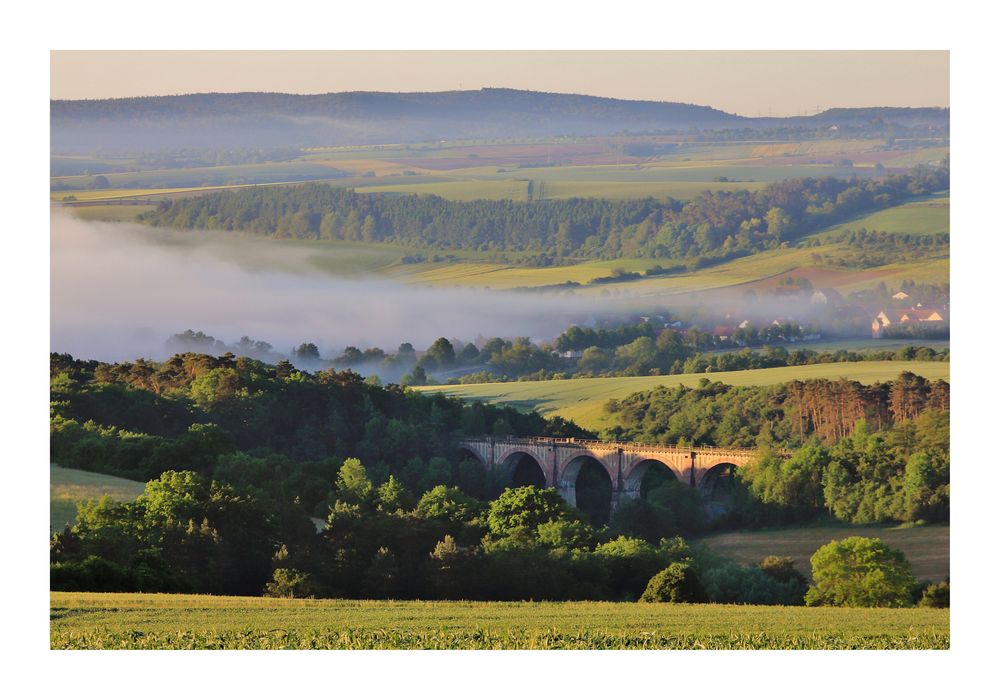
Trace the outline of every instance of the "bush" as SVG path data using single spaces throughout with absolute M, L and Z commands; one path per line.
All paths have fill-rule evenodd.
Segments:
M 616 539 L 602 544 L 595 549 L 595 553 L 607 570 L 610 578 L 609 583 L 615 597 L 620 599 L 635 600 L 640 596 L 650 580 L 669 560 L 666 555 L 644 540 L 620 536 Z
M 264 596 L 280 598 L 313 598 L 316 594 L 316 589 L 309 574 L 294 569 L 278 568 L 273 573 L 271 581 L 266 584 Z
M 803 605 L 806 586 L 794 580 L 781 581 L 765 573 L 761 568 L 752 566 L 744 567 L 732 562 L 704 571 L 702 578 L 707 597 L 711 602 L 765 605 Z
M 58 562 L 50 564 L 50 590 L 69 591 L 116 592 L 126 592 L 135 590 L 134 578 L 128 569 L 108 560 L 93 555 L 80 562 Z
M 950 586 L 948 582 L 931 583 L 924 589 L 922 594 L 918 603 L 918 607 L 941 608 L 950 608 Z
M 678 530 L 674 514 L 669 510 L 646 499 L 638 499 L 621 501 L 612 518 L 612 526 L 615 531 L 623 535 L 641 538 L 650 543 L 657 543 L 662 538 L 677 534 Z
M 553 488 L 539 488 L 532 486 L 525 486 L 506 490 L 490 504 L 487 519 L 488 526 L 492 534 L 497 537 L 503 537 L 520 528 L 526 528 L 533 533 L 539 525 L 552 521 L 578 519 L 569 509 L 566 503 Z
M 793 581 L 803 585 L 803 595 L 807 584 L 807 579 L 794 566 L 794 561 L 791 557 L 773 556 L 768 556 L 761 561 L 758 566 L 763 573 L 781 582 L 788 582 Z
M 900 551 L 890 548 L 877 538 L 851 537 L 840 541 L 833 541 L 817 550 L 811 558 L 812 572 L 815 585 L 807 590 L 805 601 L 810 606 L 827 605 L 856 607 L 903 607 L 911 605 L 911 593 L 917 586 L 909 563 Z
M 680 562 L 676 562 L 652 577 L 640 599 L 640 602 L 694 603 L 707 602 L 707 597 L 701 582 L 695 570 L 691 564 Z

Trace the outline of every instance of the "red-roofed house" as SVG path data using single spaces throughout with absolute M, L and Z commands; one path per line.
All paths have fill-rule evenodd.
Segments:
M 924 327 L 930 329 L 942 328 L 946 326 L 945 313 L 941 310 L 928 307 L 921 307 L 906 310 L 888 309 L 882 311 L 877 314 L 871 324 L 872 338 L 879 338 L 884 337 L 889 329 L 894 330 L 901 326 L 911 326 Z

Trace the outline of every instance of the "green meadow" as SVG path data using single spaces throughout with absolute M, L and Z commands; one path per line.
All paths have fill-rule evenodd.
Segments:
M 832 541 L 854 536 L 879 538 L 888 545 L 902 551 L 912 566 L 914 576 L 919 580 L 943 581 L 949 578 L 950 530 L 949 525 L 930 525 L 911 527 L 887 525 L 857 526 L 843 524 L 736 531 L 714 534 L 695 540 L 709 547 L 712 551 L 747 565 L 758 563 L 768 556 L 788 556 L 794 558 L 796 568 L 804 575 L 811 576 L 810 556 L 820 547 Z
M 825 236 L 847 230 L 859 230 L 863 228 L 869 231 L 884 231 L 890 233 L 929 234 L 950 233 L 950 192 L 942 192 L 924 197 L 850 220 L 815 233 L 807 238 L 823 240 Z
M 129 501 L 134 499 L 144 491 L 144 483 L 98 473 L 63 468 L 53 464 L 50 468 L 50 532 L 61 531 L 66 525 L 75 523 L 77 515 L 77 503 L 82 501 L 97 500 L 106 495 L 118 501 Z

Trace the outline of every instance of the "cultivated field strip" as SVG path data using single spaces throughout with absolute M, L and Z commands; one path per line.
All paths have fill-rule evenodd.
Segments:
M 860 609 L 582 602 L 462 602 L 302 600 L 149 594 L 52 593 L 50 612 L 50 644 L 57 649 L 643 649 L 945 649 L 950 646 L 949 611 L 930 609 Z

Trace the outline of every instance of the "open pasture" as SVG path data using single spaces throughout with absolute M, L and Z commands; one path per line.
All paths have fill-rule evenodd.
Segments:
M 50 593 L 50 644 L 53 649 L 769 649 L 944 649 L 950 646 L 949 610 L 936 609 L 857 609 L 732 605 L 699 605 L 591 602 L 497 602 L 310 600 L 155 594 Z
M 867 352 L 896 351 L 909 346 L 916 346 L 929 347 L 939 351 L 947 351 L 950 347 L 950 340 L 930 339 L 856 338 L 831 338 L 812 341 L 789 343 L 778 343 L 791 351 L 797 349 L 821 352 L 833 352 L 839 350 L 844 350 L 856 352 Z M 713 354 L 731 352 L 731 350 L 710 350 L 704 354 Z
M 653 161 L 640 164 L 625 165 L 573 166 L 522 168 L 516 171 L 519 177 L 528 177 L 538 180 L 645 182 L 686 182 L 705 183 L 718 182 L 718 178 L 727 177 L 731 184 L 764 183 L 793 178 L 831 176 L 835 177 L 872 176 L 871 168 L 854 168 L 820 164 L 760 166 L 751 163 L 735 162 L 724 164 L 706 161 L 683 161 L 677 162 Z M 508 178 L 510 173 L 500 173 L 489 177 L 496 179 Z
M 611 199 L 639 199 L 649 197 L 661 200 L 668 198 L 680 200 L 690 200 L 707 191 L 713 192 L 743 190 L 757 191 L 767 185 L 763 182 L 741 182 L 735 183 L 713 182 L 653 181 L 640 181 L 618 182 L 612 180 L 600 181 L 536 180 L 534 186 L 536 199 L 602 198 Z
M 346 175 L 344 171 L 328 166 L 300 160 L 272 163 L 151 170 L 135 172 L 109 173 L 105 175 L 112 189 L 163 189 L 209 187 L 240 184 L 260 184 L 332 179 L 340 178 Z M 73 190 L 92 189 L 94 177 L 89 176 L 72 176 L 51 179 L 52 185 L 57 185 L 70 195 Z
M 505 179 L 489 179 L 480 173 L 468 174 L 462 179 L 441 180 L 433 182 L 402 181 L 392 184 L 362 185 L 356 188 L 359 192 L 413 194 L 429 194 L 452 200 L 463 201 L 478 199 L 510 199 L 516 201 L 528 201 L 530 184 L 530 199 L 534 201 L 554 199 L 585 198 L 626 199 L 640 199 L 649 197 L 661 200 L 668 198 L 683 200 L 691 199 L 706 191 L 758 190 L 767 185 L 762 182 L 721 183 L 717 182 L 642 181 L 621 182 L 610 179 L 602 181 L 579 181 L 534 179 L 531 172 L 518 172 Z
M 611 425 L 611 417 L 604 411 L 607 400 L 624 398 L 633 393 L 649 390 L 658 386 L 696 386 L 702 378 L 737 386 L 766 386 L 794 380 L 847 378 L 866 384 L 894 379 L 903 371 L 913 372 L 930 380 L 950 378 L 950 364 L 946 362 L 926 361 L 868 361 L 845 363 L 832 363 L 738 371 L 654 376 L 582 378 L 559 380 L 503 382 L 461 385 L 447 385 L 414 387 L 423 392 L 440 392 L 465 399 L 512 406 L 522 410 L 537 410 L 547 416 L 558 415 L 571 420 L 588 429 L 598 430 Z
M 448 200 L 465 201 L 480 199 L 507 199 L 517 201 L 528 201 L 528 180 L 523 179 L 489 180 L 475 180 L 444 181 L 425 183 L 404 182 L 390 185 L 372 185 L 357 187 L 357 192 L 374 193 L 423 194 L 434 195 Z
M 905 278 L 924 282 L 948 282 L 950 265 L 945 258 L 919 262 L 893 264 L 861 270 L 817 267 L 812 264 L 814 253 L 837 253 L 839 246 L 828 245 L 816 248 L 786 248 L 758 253 L 695 271 L 640 278 L 636 280 L 572 288 L 576 295 L 644 299 L 714 291 L 773 291 L 781 280 L 788 276 L 809 278 L 815 288 L 832 287 L 843 293 L 876 286 L 880 280 L 889 286 L 897 289 Z M 461 263 L 400 266 L 392 271 L 397 277 L 416 283 L 443 286 L 459 285 L 498 289 L 559 285 L 569 281 L 587 285 L 595 278 L 609 275 L 616 269 L 642 272 L 657 264 L 668 267 L 676 262 L 668 259 L 618 259 L 586 261 L 570 265 L 532 267 L 502 263 L 466 265 Z
M 94 202 L 133 199 L 155 198 L 167 194 L 187 193 L 200 194 L 218 188 L 137 188 L 133 189 L 125 188 L 87 189 L 69 191 L 65 190 L 50 191 L 50 202 Z
M 937 193 L 869 214 L 863 215 L 812 234 L 806 238 L 821 240 L 833 234 L 848 230 L 856 231 L 863 228 L 869 231 L 883 231 L 891 233 L 930 234 L 950 232 L 950 192 Z
M 810 557 L 820 547 L 832 541 L 854 536 L 879 538 L 888 545 L 902 551 L 912 566 L 914 575 L 919 580 L 943 581 L 949 578 L 950 542 L 950 527 L 946 525 L 903 527 L 885 525 L 877 526 L 856 526 L 839 524 L 833 525 L 764 529 L 713 534 L 697 540 L 711 549 L 744 565 L 754 564 L 771 555 L 792 557 L 798 570 L 807 577 L 811 577 Z
M 112 189 L 144 190 L 213 187 L 240 184 L 267 184 L 327 180 L 343 186 L 373 187 L 375 191 L 426 192 L 450 198 L 518 198 L 522 180 L 575 183 L 551 187 L 547 197 L 595 196 L 624 197 L 665 196 L 686 199 L 706 189 L 756 188 L 775 180 L 802 176 L 869 174 L 865 169 L 844 168 L 825 163 L 766 164 L 757 153 L 763 146 L 750 144 L 660 143 L 655 137 L 639 140 L 656 145 L 653 156 L 628 155 L 628 147 L 617 139 L 550 140 L 538 143 L 481 143 L 410 146 L 395 145 L 334 149 L 313 149 L 292 160 L 269 163 L 115 172 L 109 170 L 132 167 L 132 161 L 53 156 L 53 166 L 60 175 L 49 180 L 59 195 L 92 188 L 94 175 L 81 173 L 103 171 Z M 796 152 L 817 146 L 808 144 L 780 144 L 780 152 Z M 505 185 L 483 184 L 485 180 L 511 181 Z M 739 182 L 717 183 L 721 177 Z M 438 182 L 442 187 L 418 187 Z
M 113 158 L 84 156 L 52 155 L 50 159 L 50 177 L 63 177 L 77 175 L 92 175 L 133 169 L 137 166 L 134 158 Z
M 106 495 L 118 501 L 129 501 L 134 499 L 144 491 L 144 483 L 98 473 L 63 468 L 53 464 L 50 468 L 50 532 L 60 531 L 68 524 L 75 523 L 77 512 L 76 503 L 92 499 L 96 500 Z
M 99 204 L 90 206 L 62 208 L 62 211 L 82 220 L 95 221 L 134 222 L 138 215 L 154 208 L 153 205 L 100 204 Z

